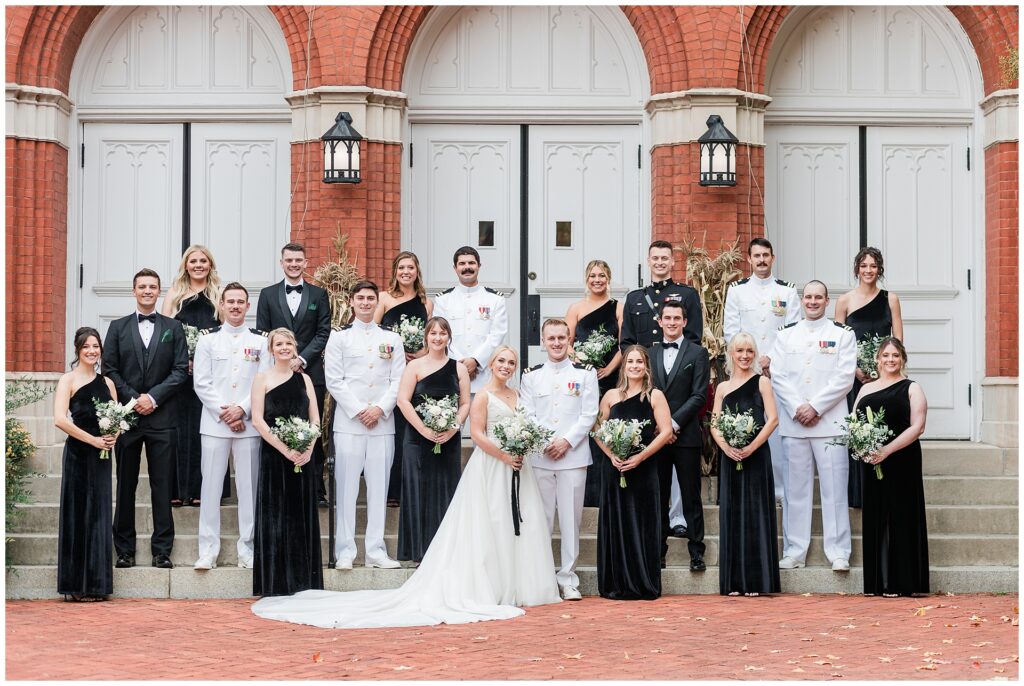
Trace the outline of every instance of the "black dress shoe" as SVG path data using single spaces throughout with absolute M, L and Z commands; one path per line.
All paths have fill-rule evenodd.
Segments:
M 687 534 L 687 527 L 680 525 L 675 526 L 671 529 L 673 537 L 685 538 Z
M 706 570 L 706 565 L 703 559 L 702 555 L 697 555 L 693 557 L 692 556 L 689 567 L 691 571 L 696 572 L 702 572 Z
M 133 555 L 127 554 L 119 554 L 116 561 L 115 566 L 117 568 L 130 568 L 135 566 L 135 560 Z
M 665 559 L 662 559 L 660 563 L 661 570 L 662 569 L 666 569 L 667 566 L 666 561 Z
M 152 566 L 154 567 L 166 569 L 172 569 L 174 566 L 170 559 L 168 555 L 162 554 L 158 554 L 153 557 Z
M 318 499 L 318 507 L 323 508 L 329 508 L 329 502 L 327 498 L 321 495 Z

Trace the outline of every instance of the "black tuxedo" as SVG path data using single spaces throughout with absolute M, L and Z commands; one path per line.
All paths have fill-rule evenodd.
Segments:
M 679 427 L 676 441 L 662 448 L 657 457 L 659 473 L 663 537 L 662 556 L 666 554 L 669 528 L 668 513 L 671 488 L 672 469 L 675 468 L 681 492 L 682 505 L 687 524 L 688 547 L 691 558 L 703 555 L 705 549 L 703 512 L 701 503 L 700 462 L 702 438 L 698 415 L 706 403 L 710 372 L 708 355 L 705 349 L 681 337 L 678 341 L 679 349 L 671 369 L 665 369 L 663 345 L 658 341 L 649 348 L 654 386 L 665 394 L 673 420 Z
M 620 349 L 624 351 L 629 345 L 636 344 L 649 348 L 654 342 L 663 340 L 663 333 L 658 319 L 662 305 L 667 300 L 673 300 L 682 303 L 687 321 L 682 336 L 696 345 L 701 345 L 704 324 L 701 303 L 697 291 L 691 286 L 670 280 L 655 282 L 645 287 L 631 291 L 626 296 L 623 306 L 623 320 L 620 338 Z
M 331 333 L 331 314 L 330 303 L 326 290 L 303 280 L 299 305 L 293 317 L 286 296 L 286 282 L 283 280 L 264 289 L 260 295 L 257 308 L 257 328 L 267 332 L 283 327 L 292 331 L 296 338 L 299 356 L 305 361 L 305 371 L 313 383 L 319 413 L 322 417 L 326 390 L 323 361 L 324 351 Z M 321 477 L 318 483 L 318 496 L 326 499 L 326 490 L 322 480 L 325 460 L 322 441 L 316 440 L 311 458 L 317 474 Z
M 124 403 L 143 394 L 150 394 L 157 407 L 150 415 L 140 416 L 136 427 L 122 434 L 115 449 L 117 482 L 116 503 L 113 527 L 114 542 L 117 553 L 134 555 L 136 550 L 135 497 L 143 445 L 146 449 L 152 503 L 154 526 L 151 542 L 152 553 L 170 555 L 174 537 L 174 527 L 170 503 L 175 460 L 177 411 L 177 394 L 188 378 L 188 352 L 183 328 L 177 320 L 157 314 L 148 348 L 142 344 L 137 315 L 133 313 L 111 323 L 104 342 L 103 363 L 104 372 L 115 384 L 119 401 Z

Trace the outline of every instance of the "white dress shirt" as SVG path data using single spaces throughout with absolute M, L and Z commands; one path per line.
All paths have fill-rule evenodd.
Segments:
M 141 320 L 140 317 L 153 315 L 155 314 L 155 310 L 149 315 L 147 315 L 141 312 L 137 312 L 137 323 L 144 347 L 148 349 L 155 326 L 154 322 L 147 320 Z
M 286 277 L 285 281 L 286 293 L 286 301 L 293 317 L 295 316 L 299 308 L 302 295 L 301 291 L 295 291 L 287 292 L 287 286 L 299 286 L 306 287 L 304 280 L 300 278 L 298 282 L 293 284 Z

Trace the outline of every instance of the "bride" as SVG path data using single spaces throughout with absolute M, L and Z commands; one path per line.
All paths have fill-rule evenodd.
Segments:
M 399 589 L 340 592 L 312 590 L 285 597 L 266 597 L 253 604 L 252 611 L 260 617 L 327 628 L 365 628 L 452 624 L 511 618 L 525 613 L 520 607 L 560 602 L 555 576 L 551 545 L 542 502 L 530 464 L 500 450 L 494 439 L 493 424 L 512 415 L 519 404 L 517 391 L 506 386 L 517 368 L 518 356 L 512 348 L 500 345 L 490 360 L 491 379 L 474 400 L 470 412 L 471 434 L 476 445 L 443 520 L 418 569 Z M 512 470 L 520 470 L 521 536 L 514 535 L 511 506 Z

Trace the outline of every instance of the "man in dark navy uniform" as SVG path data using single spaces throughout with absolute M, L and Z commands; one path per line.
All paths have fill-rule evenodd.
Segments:
M 671 276 L 675 261 L 671 242 L 659 240 L 651 243 L 648 252 L 648 263 L 650 268 L 652 284 L 628 293 L 624 305 L 620 344 L 622 351 L 634 343 L 649 348 L 654 342 L 662 340 L 663 336 L 659 319 L 661 306 L 665 302 L 680 302 L 687 318 L 684 333 L 684 338 L 700 346 L 703 332 L 703 320 L 701 304 L 696 290 L 690 286 L 673 281 Z

